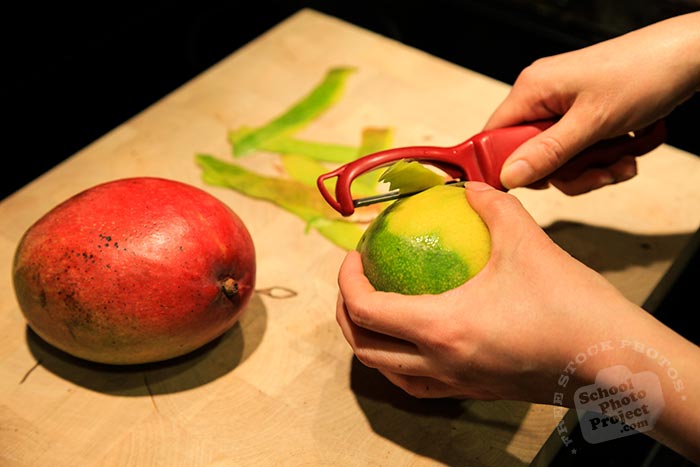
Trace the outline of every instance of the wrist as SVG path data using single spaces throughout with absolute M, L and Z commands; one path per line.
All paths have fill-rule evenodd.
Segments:
M 700 349 L 640 309 L 637 318 L 624 328 L 617 326 L 613 335 L 594 343 L 574 356 L 563 375 L 570 374 L 569 385 L 564 392 L 564 405 L 576 409 L 583 436 L 603 440 L 617 438 L 638 432 L 644 433 L 694 461 L 700 461 L 700 397 Z

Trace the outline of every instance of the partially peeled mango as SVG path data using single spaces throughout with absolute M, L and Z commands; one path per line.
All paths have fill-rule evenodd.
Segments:
M 481 218 L 468 203 L 463 187 L 445 185 L 442 176 L 433 177 L 425 171 L 433 173 L 424 167 L 399 165 L 398 170 L 390 168 L 387 172 L 392 189 L 399 189 L 403 192 L 419 188 L 425 191 L 397 200 L 380 213 L 366 229 L 358 244 L 357 249 L 361 255 L 365 275 L 377 290 L 411 295 L 424 294 L 438 294 L 460 286 L 480 272 L 488 261 L 491 253 L 491 238 L 487 227 Z M 409 183 L 401 182 L 404 175 Z

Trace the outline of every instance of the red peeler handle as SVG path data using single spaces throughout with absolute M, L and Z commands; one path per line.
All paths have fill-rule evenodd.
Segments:
M 317 184 L 319 190 L 329 205 L 344 216 L 352 215 L 355 209 L 350 187 L 355 178 L 362 174 L 391 164 L 399 160 L 414 160 L 437 167 L 452 177 L 463 180 L 483 181 L 503 190 L 499 180 L 500 170 L 507 157 L 521 144 L 552 125 L 553 121 L 540 122 L 484 131 L 453 147 L 417 146 L 394 148 L 367 155 L 318 177 Z M 324 181 L 336 177 L 335 198 L 331 195 Z
M 389 149 L 365 156 L 318 177 L 317 184 L 320 192 L 329 205 L 344 216 L 353 214 L 355 208 L 350 188 L 354 179 L 363 173 L 389 165 L 399 160 L 414 160 L 437 167 L 453 177 L 463 180 L 486 182 L 498 189 L 505 189 L 500 182 L 500 172 L 506 160 L 518 146 L 551 126 L 556 121 L 548 120 L 526 124 L 484 131 L 453 147 L 418 146 Z M 598 143 L 588 149 L 572 160 L 559 170 L 558 175 L 565 175 L 566 171 L 579 173 L 587 167 L 605 166 L 626 155 L 641 155 L 653 149 L 664 142 L 666 133 L 663 121 L 659 122 L 639 132 L 633 137 L 626 135 Z M 336 177 L 335 198 L 329 192 L 324 181 Z

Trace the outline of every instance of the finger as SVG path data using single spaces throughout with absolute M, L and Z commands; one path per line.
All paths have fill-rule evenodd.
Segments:
M 615 183 L 614 178 L 607 169 L 594 168 L 586 170 L 575 178 L 567 180 L 555 177 L 550 178 L 550 184 L 566 195 L 573 196 L 584 194 L 589 192 Z
M 615 183 L 620 183 L 635 177 L 638 173 L 637 166 L 637 158 L 633 156 L 625 156 L 607 168 L 614 179 Z
M 511 240 L 520 238 L 520 232 L 533 227 L 539 228 L 532 216 L 527 212 L 518 199 L 507 193 L 496 189 L 485 183 L 479 182 L 467 182 L 466 187 L 466 195 L 469 203 L 488 227 L 493 245 L 499 245 Z
M 535 107 L 530 104 L 529 100 L 519 99 L 517 89 L 512 89 L 510 93 L 507 97 L 496 109 L 488 119 L 483 129 L 484 131 L 499 128 L 516 125 L 523 122 L 540 120 L 552 117 L 552 115 L 544 111 L 541 115 L 532 111 Z
M 340 268 L 338 279 L 339 286 L 350 320 L 359 327 L 414 343 L 421 343 L 428 339 L 439 320 L 439 300 L 436 295 L 405 295 L 376 291 L 363 272 L 360 254 L 354 250 L 347 254 Z
M 390 336 L 382 335 L 362 328 L 354 324 L 348 315 L 343 301 L 339 298 L 337 308 L 336 318 L 344 336 L 352 348 L 355 355 L 364 365 L 373 368 L 419 376 L 425 376 L 431 374 L 429 362 L 419 352 L 417 346 L 406 341 L 402 341 Z
M 563 113 L 555 113 L 546 104 L 547 96 L 541 91 L 538 78 L 530 76 L 529 69 L 525 69 L 520 75 L 514 84 L 506 98 L 504 99 L 488 119 L 484 129 L 487 130 L 520 124 L 524 122 L 530 122 L 558 117 Z
M 527 185 L 527 188 L 535 190 L 543 190 L 549 188 L 549 181 L 546 179 L 542 179 Z
M 575 155 L 598 140 L 596 125 L 591 124 L 589 116 L 581 115 L 582 111 L 572 109 L 556 123 L 544 131 L 525 142 L 514 151 L 505 162 L 501 172 L 501 183 L 508 188 L 523 187 L 550 175 Z
M 582 194 L 613 184 L 622 182 L 633 178 L 637 173 L 636 157 L 628 156 L 620 159 L 610 166 L 603 168 L 594 168 L 588 169 L 573 177 L 564 175 L 564 176 L 556 174 L 550 180 L 551 184 L 564 193 L 573 196 Z

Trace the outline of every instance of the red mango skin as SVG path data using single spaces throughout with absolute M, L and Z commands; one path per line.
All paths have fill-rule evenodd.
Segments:
M 64 201 L 42 217 L 25 232 L 16 250 L 13 267 L 13 279 L 17 300 L 29 326 L 45 341 L 74 356 L 94 362 L 113 364 L 138 364 L 165 360 L 191 352 L 226 332 L 239 320 L 254 292 L 256 268 L 254 243 L 247 228 L 233 210 L 204 190 L 176 181 L 151 177 L 137 177 L 117 180 L 92 187 Z

